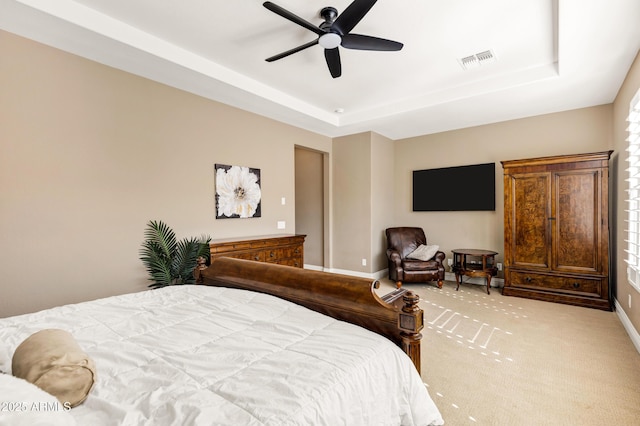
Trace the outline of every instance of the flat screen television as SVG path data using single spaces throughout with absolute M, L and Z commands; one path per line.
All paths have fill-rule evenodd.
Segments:
M 413 171 L 413 211 L 495 211 L 495 163 L 481 164 Z

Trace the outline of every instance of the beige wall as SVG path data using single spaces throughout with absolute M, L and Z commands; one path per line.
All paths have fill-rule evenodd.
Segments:
M 371 133 L 371 206 L 371 218 L 372 222 L 371 235 L 371 272 L 387 276 L 388 263 L 386 255 L 386 238 L 384 230 L 393 225 L 393 220 L 395 200 L 394 169 L 394 158 L 395 142 L 381 135 Z
M 4 32 L 0 32 L 0 52 L 2 56 L 0 110 L 0 294 L 0 317 L 36 310 L 62 304 L 146 289 L 147 282 L 144 268 L 138 258 L 145 225 L 151 219 L 163 220 L 173 228 L 179 238 L 207 234 L 214 238 L 295 232 L 294 173 L 294 146 L 299 145 L 330 153 L 332 148 L 329 138 L 292 127 L 104 66 Z M 214 209 L 214 163 L 249 166 L 261 169 L 262 191 L 262 218 L 216 220 Z M 286 220 L 286 230 L 276 230 L 279 220 Z M 281 196 L 291 201 L 282 207 Z
M 554 155 L 605 151 L 611 148 L 612 128 L 611 105 L 601 106 L 511 121 L 395 141 L 395 190 L 397 194 L 394 217 L 396 226 L 419 226 L 424 228 L 429 243 L 438 245 L 448 258 L 452 257 L 451 250 L 458 248 L 482 248 L 499 252 L 498 261 L 503 262 L 504 240 L 503 173 L 500 161 Z M 496 210 L 473 212 L 412 212 L 412 170 L 475 164 L 496 162 Z M 473 188 L 450 188 L 444 182 L 433 186 L 434 198 L 442 191 L 465 191 Z
M 370 133 L 362 133 L 334 139 L 332 155 L 332 193 L 331 269 L 341 271 L 352 271 L 358 273 L 369 273 L 371 266 L 369 257 L 371 252 L 371 196 L 370 191 L 371 161 L 371 140 Z M 367 266 L 362 265 L 362 258 L 368 259 Z
M 625 237 L 626 203 L 625 190 L 627 186 L 625 179 L 629 176 L 626 172 L 625 151 L 627 144 L 626 139 L 628 135 L 626 118 L 629 112 L 629 105 L 632 98 L 640 88 L 640 53 L 632 65 L 613 105 L 613 147 L 619 154 L 616 165 L 618 173 L 613 180 L 614 190 L 614 202 L 615 210 L 612 216 L 615 220 L 616 226 L 612 231 L 612 235 L 616 243 L 615 250 L 614 268 L 617 272 L 616 277 L 616 283 L 614 287 L 619 305 L 629 319 L 636 331 L 640 331 L 640 293 L 628 283 L 626 277 L 625 248 Z M 631 309 L 628 304 L 629 297 L 631 297 Z
M 394 199 L 393 168 L 394 142 L 386 137 L 370 132 L 335 138 L 333 149 L 333 209 L 332 270 L 353 272 L 367 276 L 385 276 L 387 267 L 385 229 L 393 223 L 393 207 Z M 367 265 L 361 264 L 364 258 Z

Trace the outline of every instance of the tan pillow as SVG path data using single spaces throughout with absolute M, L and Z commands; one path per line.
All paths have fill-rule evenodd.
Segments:
M 96 369 L 93 361 L 79 346 L 71 334 L 66 331 L 58 329 L 45 329 L 32 334 L 17 347 L 12 360 L 12 374 L 34 384 L 55 397 L 63 404 L 67 404 L 74 407 L 82 403 L 88 395 L 94 384 L 96 376 Z

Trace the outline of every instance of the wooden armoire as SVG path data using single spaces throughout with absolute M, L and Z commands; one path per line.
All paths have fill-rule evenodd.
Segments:
M 502 161 L 504 172 L 504 259 L 505 273 L 503 294 L 607 310 L 611 310 L 611 299 L 609 293 L 609 220 L 608 209 L 609 193 L 608 164 L 612 151 L 508 161 Z

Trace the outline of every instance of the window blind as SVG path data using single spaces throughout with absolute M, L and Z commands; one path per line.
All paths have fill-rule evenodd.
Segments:
M 628 136 L 627 140 L 628 144 L 627 151 L 628 192 L 627 229 L 626 228 L 627 236 L 627 274 L 630 284 L 640 291 L 640 89 L 631 101 L 628 119 Z

